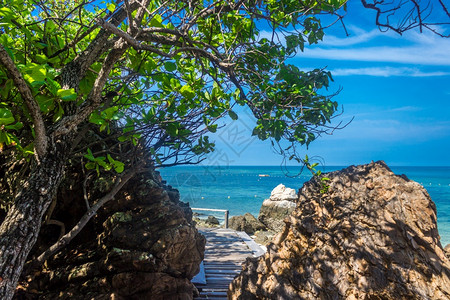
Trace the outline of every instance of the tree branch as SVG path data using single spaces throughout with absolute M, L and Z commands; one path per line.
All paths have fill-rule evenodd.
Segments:
M 41 254 L 37 259 L 33 261 L 32 265 L 27 270 L 28 272 L 32 268 L 37 268 L 49 258 L 72 241 L 85 226 L 101 207 L 108 202 L 113 199 L 116 195 L 128 181 L 138 173 L 142 171 L 137 166 L 127 173 L 121 176 L 116 179 L 114 187 L 104 196 L 96 201 L 94 205 L 90 207 L 78 222 L 68 233 L 63 236 L 54 244 Z
M 41 114 L 39 105 L 34 98 L 31 91 L 23 77 L 4 47 L 0 44 L 0 63 L 6 68 L 8 76 L 13 80 L 15 85 L 19 91 L 27 107 L 32 119 L 34 125 L 35 137 L 35 141 L 36 157 L 39 162 L 42 157 L 44 157 L 47 151 L 47 145 L 48 143 L 45 125 Z
M 86 100 L 79 110 L 74 115 L 68 116 L 61 120 L 53 133 L 55 137 L 66 134 L 76 129 L 77 126 L 88 118 L 91 113 L 101 105 L 103 99 L 102 92 L 111 71 L 114 67 L 115 64 L 129 47 L 123 39 L 119 39 L 115 44 L 114 48 L 113 48 L 105 59 L 102 67 L 91 91 Z M 105 96 L 108 102 L 108 98 L 115 97 L 118 93 L 112 92 Z

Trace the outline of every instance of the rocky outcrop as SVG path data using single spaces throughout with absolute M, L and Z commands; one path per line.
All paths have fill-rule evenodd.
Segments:
M 198 215 L 196 216 L 194 216 L 193 220 L 197 228 L 212 228 L 221 227 L 220 222 L 215 216 L 210 216 L 212 215 L 207 216 L 207 218 L 199 218 Z
M 91 226 L 81 233 L 91 237 L 87 239 L 82 238 L 47 262 L 46 267 L 33 275 L 27 289 L 28 296 L 38 294 L 40 299 L 170 299 L 176 300 L 192 299 L 196 288 L 189 282 L 199 270 L 199 264 L 203 258 L 205 239 L 195 228 L 192 222 L 192 212 L 189 207 L 179 201 L 178 191 L 162 186 L 148 175 L 127 184 L 124 193 L 111 202 L 95 217 Z
M 424 188 L 403 176 L 395 176 L 382 161 L 366 165 L 350 167 L 341 171 L 329 173 L 328 189 L 325 193 L 322 184 L 317 178 L 305 183 L 299 193 L 298 207 L 287 220 L 283 229 L 269 246 L 265 256 L 247 261 L 241 274 L 231 283 L 228 299 L 432 299 L 450 299 L 450 260 L 444 255 L 437 229 L 435 205 Z
M 206 220 L 204 221 L 208 224 L 212 226 L 216 226 L 220 225 L 220 223 L 218 219 L 216 217 L 212 216 L 208 216 Z
M 281 184 L 272 191 L 269 199 L 264 200 L 259 213 L 258 220 L 264 224 L 267 228 L 276 232 L 280 231 L 284 225 L 284 219 L 292 213 L 296 206 L 297 195 L 294 189 L 288 188 Z
M 444 249 L 445 252 L 448 258 L 450 259 L 450 244 L 447 244 Z
M 267 228 L 251 214 L 250 213 L 246 213 L 246 214 L 238 216 L 234 216 L 230 218 L 229 223 L 229 227 L 232 229 L 239 231 L 244 231 L 249 234 L 253 234 L 258 231 L 264 230 Z

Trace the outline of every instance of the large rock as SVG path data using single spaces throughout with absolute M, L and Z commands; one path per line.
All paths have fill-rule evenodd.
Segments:
M 253 234 L 258 231 L 264 230 L 267 228 L 251 214 L 249 213 L 245 213 L 244 215 L 236 216 L 231 217 L 229 221 L 229 227 L 232 229 L 239 231 L 244 231 L 249 234 Z
M 276 232 L 280 231 L 284 225 L 284 219 L 292 213 L 296 206 L 296 202 L 298 197 L 294 189 L 288 188 L 281 184 L 273 190 L 269 199 L 264 200 L 259 213 L 258 220 L 262 222 L 267 228 Z
M 322 185 L 318 180 L 314 179 L 304 184 L 299 193 L 299 203 L 297 208 L 287 220 L 283 230 L 268 247 L 268 252 L 261 258 L 248 260 L 241 274 L 232 282 L 229 292 L 229 299 L 428 299 L 450 299 L 450 262 L 443 251 L 437 229 L 435 205 L 424 188 L 403 176 L 395 176 L 382 161 L 365 165 L 353 166 L 343 170 L 326 174 L 330 178 L 328 192 L 321 193 Z
M 179 201 L 178 191 L 163 186 L 146 174 L 145 177 L 129 182 L 124 191 L 116 200 L 111 202 L 94 218 L 90 228 L 86 228 L 85 234 L 92 238 L 79 240 L 47 262 L 47 266 L 32 277 L 27 292 L 40 291 L 39 299 L 154 299 L 186 300 L 192 299 L 196 290 L 190 281 L 199 270 L 199 265 L 203 258 L 205 243 L 205 239 L 196 229 L 192 222 L 192 212 L 189 207 Z
M 205 222 L 210 225 L 215 226 L 219 226 L 220 224 L 219 220 L 216 217 L 212 216 L 208 216 Z

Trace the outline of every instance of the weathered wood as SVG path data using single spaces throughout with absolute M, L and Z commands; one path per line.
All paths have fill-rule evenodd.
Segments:
M 198 229 L 207 238 L 204 261 L 203 260 L 206 283 L 206 285 L 196 285 L 201 294 L 196 299 L 227 299 L 227 295 L 228 287 L 232 280 L 241 272 L 242 266 L 247 257 L 251 257 L 264 251 L 247 235 L 233 230 L 220 228 Z

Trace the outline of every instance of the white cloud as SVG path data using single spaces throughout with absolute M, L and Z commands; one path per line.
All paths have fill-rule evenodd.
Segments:
M 325 49 L 321 48 L 309 49 L 305 49 L 305 52 L 297 54 L 299 57 L 314 58 L 334 60 L 362 61 L 371 62 L 384 62 L 410 64 L 431 65 L 450 66 L 450 43 L 446 43 L 447 45 L 432 47 L 419 46 L 401 47 L 373 47 L 359 48 Z
M 401 67 L 397 68 L 391 67 L 372 67 L 368 68 L 342 68 L 330 70 L 333 76 L 342 76 L 363 75 L 367 76 L 388 77 L 396 76 L 411 77 L 427 77 L 442 76 L 446 76 L 450 75 L 450 72 L 435 71 L 431 72 L 422 71 L 417 68 Z
M 392 112 L 411 112 L 422 111 L 423 109 L 422 107 L 412 106 L 402 106 L 404 107 L 400 107 L 389 110 Z
M 298 57 L 314 58 L 334 60 L 360 61 L 375 62 L 384 62 L 423 65 L 431 65 L 450 66 L 450 40 L 439 37 L 432 33 L 425 33 L 421 34 L 413 31 L 405 33 L 403 36 L 396 35 L 392 33 L 383 33 L 377 30 L 368 31 L 364 31 L 358 28 L 353 28 L 352 32 L 353 36 L 342 38 L 330 35 L 324 37 L 324 42 L 312 47 L 307 47 L 303 53 L 299 53 Z M 375 39 L 378 39 L 375 44 Z
M 321 46 L 340 46 L 338 47 L 346 46 L 350 46 L 359 44 L 373 40 L 375 38 L 379 37 L 384 34 L 377 29 L 374 29 L 368 32 L 353 26 L 349 28 L 351 28 L 353 33 L 350 36 L 342 38 L 331 35 L 325 34 L 323 42 L 319 42 Z
M 447 138 L 449 137 L 450 129 L 450 122 L 446 121 L 439 121 L 421 124 L 392 119 L 367 120 L 369 119 L 356 119 L 344 130 L 340 130 L 336 132 L 334 137 L 328 137 L 337 140 L 351 140 L 381 142 L 398 142 L 419 143 Z

